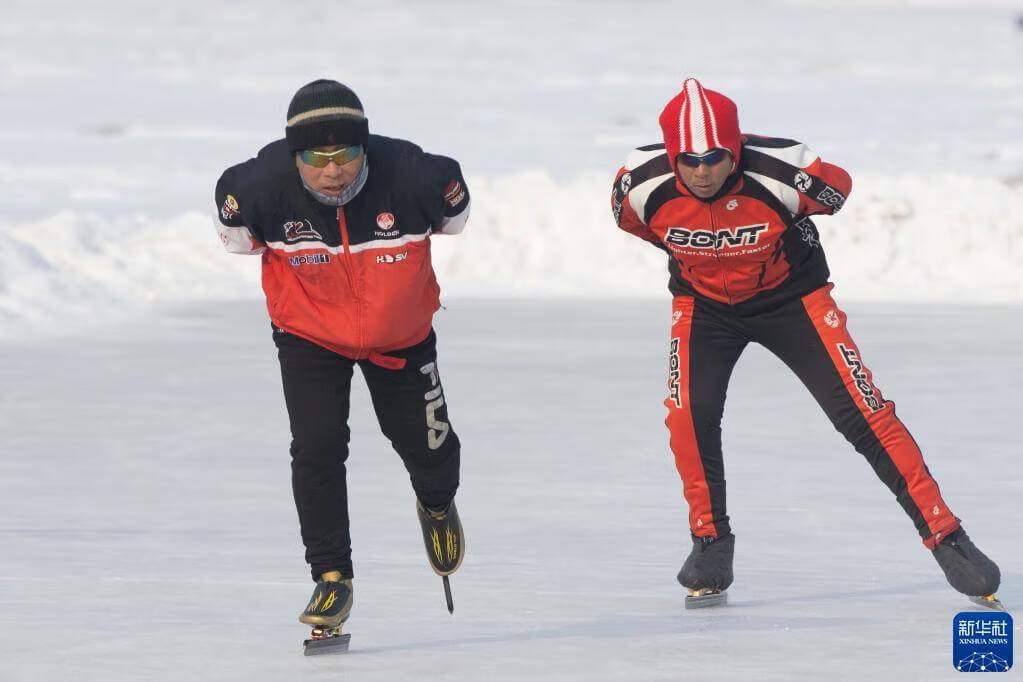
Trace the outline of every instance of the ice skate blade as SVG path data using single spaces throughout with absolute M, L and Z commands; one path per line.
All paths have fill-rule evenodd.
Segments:
M 985 597 L 969 596 L 970 601 L 980 606 L 994 610 L 1003 611 L 1007 611 L 1006 606 L 993 594 Z
M 727 592 L 709 589 L 702 589 L 700 590 L 693 590 L 688 593 L 685 598 L 685 610 L 696 609 L 727 605 Z
M 351 635 L 347 633 L 325 634 L 319 636 L 314 628 L 312 638 L 305 640 L 303 644 L 305 656 L 346 653 L 349 649 Z
M 450 584 L 448 576 L 443 576 L 443 585 L 445 594 L 446 604 L 449 614 L 453 614 L 454 607 L 453 603 L 453 599 L 451 591 Z

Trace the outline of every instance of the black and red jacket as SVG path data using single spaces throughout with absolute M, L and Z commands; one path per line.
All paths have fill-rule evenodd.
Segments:
M 366 147 L 367 179 L 360 191 L 342 207 L 322 204 L 305 187 L 284 139 L 265 146 L 254 158 L 225 170 L 216 186 L 217 230 L 228 252 L 262 254 L 262 282 L 272 323 L 279 328 L 353 359 L 370 358 L 387 366 L 385 352 L 418 344 L 428 335 L 440 296 L 430 256 L 430 234 L 461 232 L 468 217 L 470 198 L 457 161 L 428 153 L 410 142 L 371 134 Z
M 851 179 L 843 169 L 824 162 L 804 145 L 793 140 L 743 135 L 739 166 L 715 196 L 705 199 L 694 196 L 681 181 L 662 143 L 636 148 L 618 172 L 612 192 L 612 210 L 618 227 L 658 246 L 669 254 L 670 290 L 674 296 L 688 295 L 739 314 L 753 314 L 807 294 L 828 282 L 829 271 L 816 228 L 809 216 L 824 213 L 830 214 L 840 209 L 851 189 Z

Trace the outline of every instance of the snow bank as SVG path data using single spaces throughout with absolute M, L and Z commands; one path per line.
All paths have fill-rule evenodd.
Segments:
M 139 214 L 116 218 L 97 213 L 64 211 L 39 221 L 1 222 L 0 320 L 7 335 L 17 327 L 103 320 L 119 314 L 134 314 L 148 304 L 260 297 L 258 258 L 225 254 L 215 236 L 210 217 L 194 210 L 163 221 Z M 817 219 L 842 300 L 1012 303 L 1023 301 L 1023 284 L 1017 273 L 1023 257 L 1023 219 L 1007 208 L 1023 203 L 1023 189 L 998 180 L 951 176 L 866 177 L 859 179 L 847 207 L 837 216 Z M 560 184 L 545 172 L 528 172 L 493 178 L 470 178 L 474 199 L 469 227 L 463 236 L 434 238 L 435 263 L 446 296 L 549 297 L 644 297 L 665 295 L 666 257 L 654 248 L 615 229 L 608 206 L 609 177 L 594 173 Z
M 1023 198 L 1023 188 L 996 179 L 950 176 L 857 177 L 851 198 L 840 214 L 815 219 L 843 300 L 984 302 L 1023 302 L 1023 285 L 1017 271 L 1023 255 L 1023 220 L 1010 208 Z M 473 216 L 463 242 L 435 239 L 438 267 L 448 293 L 544 296 L 655 296 L 663 293 L 666 281 L 666 256 L 654 248 L 614 228 L 609 210 L 609 178 L 596 173 L 559 187 L 543 173 L 527 173 L 474 183 Z

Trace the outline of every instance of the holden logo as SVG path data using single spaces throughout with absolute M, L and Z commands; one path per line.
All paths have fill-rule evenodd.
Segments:
M 726 205 L 726 209 L 730 211 L 731 211 L 735 210 L 738 206 L 738 201 L 734 199 L 731 199 Z
M 679 322 L 683 315 L 683 313 L 680 309 L 673 312 L 672 321 L 673 326 Z
M 837 313 L 834 309 L 830 309 L 826 314 L 824 318 L 824 322 L 829 326 L 833 328 L 839 327 L 840 323 L 840 319 Z
M 794 180 L 795 185 L 798 190 L 805 193 L 810 189 L 812 183 L 812 179 L 808 174 L 801 170 L 796 173 Z
M 932 513 L 934 516 L 938 516 L 940 514 L 940 510 L 938 506 L 936 504 L 932 509 Z
M 628 173 L 623 174 L 620 180 L 620 189 L 623 194 L 627 194 L 631 188 L 631 183 L 632 181 L 631 174 L 627 172 Z
M 383 230 L 389 230 L 394 225 L 395 221 L 394 215 L 389 212 L 383 212 L 378 215 L 376 219 L 377 225 Z

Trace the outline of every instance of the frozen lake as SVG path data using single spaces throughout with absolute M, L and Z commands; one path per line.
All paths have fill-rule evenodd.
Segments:
M 71 336 L 8 340 L 0 344 L 0 447 L 0 678 L 7 680 L 271 680 L 320 678 L 366 680 L 953 679 L 950 634 L 953 615 L 972 606 L 948 586 L 902 511 L 859 455 L 845 443 L 782 364 L 757 346 L 749 348 L 736 369 L 723 424 L 730 507 L 737 540 L 736 579 L 727 608 L 685 613 L 675 575 L 688 548 L 685 507 L 662 423 L 669 307 L 667 301 L 454 301 L 437 316 L 441 371 L 454 425 L 463 440 L 463 485 L 458 497 L 467 535 L 467 560 L 452 580 L 456 611 L 446 614 L 439 579 L 427 568 L 405 471 L 376 426 L 362 379 L 355 380 L 349 472 L 356 581 L 350 654 L 304 659 L 300 644 L 308 630 L 296 620 L 310 589 L 290 493 L 287 423 L 269 328 L 260 302 L 196 303 Z M 1023 308 L 848 305 L 851 330 L 886 397 L 894 399 L 948 501 L 978 544 L 1003 568 L 1002 598 L 1011 606 L 1023 603 L 1018 415 Z

